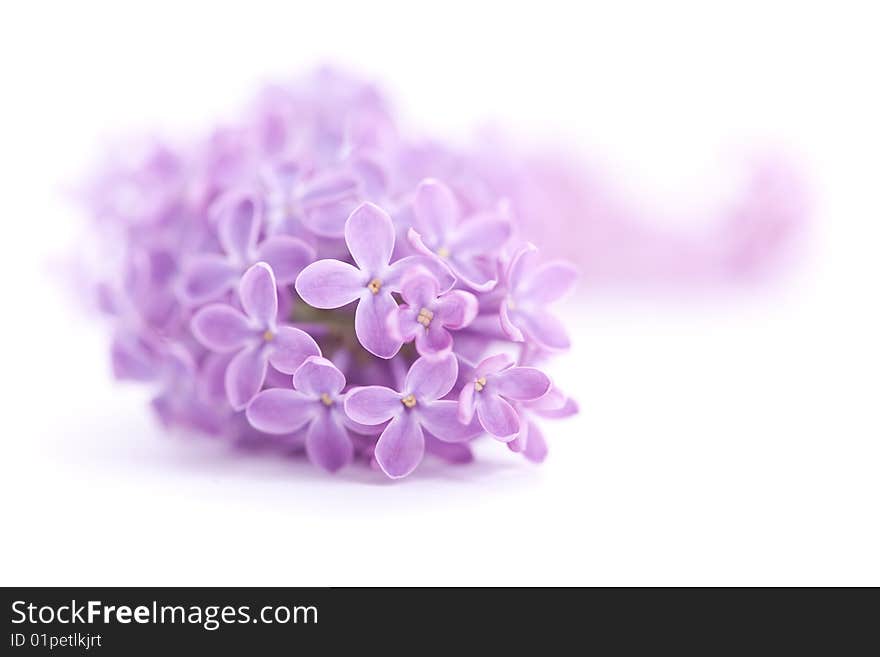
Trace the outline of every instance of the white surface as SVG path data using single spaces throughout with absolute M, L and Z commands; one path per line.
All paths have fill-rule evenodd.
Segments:
M 656 9 L 645 3 L 570 14 L 566 4 L 542 3 L 530 12 L 446 2 L 394 11 L 381 3 L 246 3 L 233 7 L 154 3 L 138 8 L 88 3 L 6 8 L 0 21 L 0 65 L 4 82 L 0 168 L 4 201 L 2 390 L 5 421 L 0 469 L 3 540 L 0 544 L 0 584 L 880 584 L 878 366 L 878 161 L 877 17 L 861 6 L 805 10 L 797 3 L 741 3 L 726 11 L 691 3 Z M 74 315 L 75 304 L 46 272 L 46 261 L 69 241 L 74 214 L 57 192 L 96 151 L 99 136 L 147 125 L 187 126 L 229 113 L 259 78 L 295 71 L 328 55 L 388 80 L 410 116 L 441 133 L 492 115 L 511 125 L 581 138 L 656 193 L 688 188 L 720 151 L 756 136 L 775 136 L 803 155 L 816 182 L 818 213 L 810 257 L 794 277 L 769 292 L 714 301 L 586 300 L 571 305 L 570 319 L 577 346 L 553 373 L 578 396 L 584 412 L 576 419 L 549 429 L 552 453 L 544 467 L 531 467 L 493 444 L 483 464 L 453 470 L 428 464 L 410 480 L 391 485 L 356 469 L 333 479 L 295 461 L 235 455 L 219 444 L 164 437 L 148 414 L 141 391 L 110 382 L 101 328 Z

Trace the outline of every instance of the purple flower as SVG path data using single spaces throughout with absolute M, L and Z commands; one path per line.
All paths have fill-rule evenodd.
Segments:
M 561 322 L 546 310 L 547 305 L 561 298 L 573 288 L 577 277 L 577 270 L 570 264 L 558 261 L 537 266 L 537 249 L 530 243 L 516 251 L 505 274 L 507 293 L 501 305 L 500 314 L 502 330 L 510 339 L 521 342 L 528 340 L 545 349 L 552 350 L 567 349 L 570 345 L 568 334 Z
M 456 401 L 441 399 L 452 390 L 458 375 L 458 360 L 451 354 L 439 360 L 420 358 L 414 362 L 407 374 L 401 392 L 382 386 L 369 386 L 352 389 L 345 398 L 344 408 L 349 418 L 364 425 L 378 425 L 389 422 L 381 434 L 374 450 L 375 461 L 390 478 L 401 478 L 412 472 L 422 460 L 425 450 L 425 433 L 445 442 L 460 442 L 470 440 L 483 432 L 476 422 L 459 423 Z
M 490 291 L 497 283 L 497 255 L 512 235 L 512 226 L 508 220 L 491 213 L 480 213 L 463 220 L 459 206 L 452 192 L 445 184 L 433 179 L 426 179 L 419 184 L 414 197 L 414 228 L 410 228 L 408 234 L 409 242 L 420 252 L 439 259 L 448 265 L 454 274 L 469 287 L 480 292 Z
M 259 197 L 252 194 L 238 192 L 222 200 L 220 216 L 217 222 L 217 237 L 223 249 L 223 254 L 203 253 L 188 259 L 183 269 L 180 290 L 181 298 L 190 305 L 198 305 L 217 298 L 232 288 L 246 269 L 257 261 L 267 262 L 273 269 L 278 284 L 285 285 L 293 283 L 297 275 L 315 256 L 314 250 L 302 240 L 288 235 L 274 235 L 258 243 L 262 222 L 263 204 Z
M 295 288 L 302 299 L 311 306 L 324 309 L 333 309 L 358 301 L 355 317 L 355 330 L 362 347 L 381 358 L 392 358 L 400 349 L 402 341 L 390 335 L 387 329 L 387 317 L 398 307 L 391 293 L 399 291 L 404 274 L 415 265 L 427 266 L 443 280 L 442 288 L 445 292 L 455 282 L 445 270 L 424 257 L 412 256 L 390 263 L 395 241 L 394 225 L 387 213 L 371 203 L 364 203 L 353 212 L 345 224 L 345 242 L 357 266 L 333 259 L 320 260 L 307 266 L 296 279 Z
M 459 396 L 458 418 L 464 424 L 472 423 L 475 413 L 481 426 L 494 437 L 504 442 L 509 442 L 517 437 L 521 430 L 520 417 L 509 401 L 522 402 L 538 400 L 551 389 L 551 380 L 538 369 L 530 367 L 514 367 L 514 361 L 504 353 L 484 359 L 475 367 L 469 380 L 465 382 Z
M 547 394 L 536 400 L 528 402 L 519 402 L 514 405 L 521 419 L 521 430 L 517 437 L 506 444 L 512 451 L 522 453 L 527 459 L 535 463 L 540 463 L 545 459 L 548 451 L 547 444 L 540 427 L 532 418 L 536 416 L 544 418 L 560 419 L 572 416 L 578 412 L 578 407 L 575 401 L 554 387 Z
M 224 379 L 228 401 L 235 410 L 242 410 L 261 388 L 265 380 L 268 364 L 286 374 L 293 374 L 307 357 L 321 355 L 319 347 L 306 332 L 290 326 L 277 326 L 278 303 L 276 282 L 272 268 L 260 261 L 245 272 L 239 284 L 239 296 L 244 313 L 227 304 L 211 304 L 199 310 L 191 320 L 191 329 L 196 339 L 210 350 L 221 353 L 237 352 L 227 366 Z
M 391 336 L 403 342 L 415 341 L 416 349 L 421 356 L 435 359 L 444 357 L 452 351 L 453 339 L 449 330 L 457 330 L 468 326 L 476 316 L 479 303 L 474 295 L 462 290 L 453 290 L 441 295 L 437 281 L 431 273 L 421 268 L 415 268 L 406 275 L 401 286 L 401 296 L 406 303 L 395 310 L 388 316 L 388 329 Z
M 344 414 L 342 392 L 346 383 L 344 375 L 329 361 L 319 356 L 310 356 L 296 371 L 293 376 L 294 389 L 274 388 L 260 392 L 248 404 L 246 412 L 248 420 L 255 429 L 272 434 L 289 434 L 300 431 L 305 431 L 305 446 L 308 457 L 312 462 L 333 473 L 352 461 L 354 450 L 350 429 L 360 433 L 370 433 L 370 428 L 359 427 Z

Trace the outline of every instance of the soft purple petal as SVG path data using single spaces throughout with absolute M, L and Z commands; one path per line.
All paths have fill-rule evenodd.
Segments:
M 576 283 L 578 272 L 574 266 L 568 263 L 556 261 L 544 264 L 532 273 L 516 292 L 518 298 L 522 297 L 538 304 L 546 304 L 557 300 L 569 293 Z
M 434 455 L 452 464 L 464 464 L 472 462 L 475 458 L 471 449 L 466 443 L 449 443 L 441 441 L 427 433 L 426 436 L 426 452 Z
M 401 401 L 402 395 L 398 392 L 383 386 L 366 386 L 352 389 L 346 396 L 344 403 L 344 409 L 347 416 L 356 422 L 366 425 L 377 425 L 401 414 L 405 408 Z
M 419 464 L 423 458 L 425 449 L 425 438 L 421 427 L 414 413 L 403 413 L 392 420 L 380 436 L 374 451 L 374 456 L 381 469 L 391 478 L 401 478 L 411 473 Z
M 577 402 L 571 398 L 566 398 L 562 406 L 554 408 L 533 408 L 534 412 L 543 417 L 557 419 L 569 417 L 578 413 L 579 409 Z M 534 404 L 539 404 L 543 400 L 539 400 Z M 532 408 L 531 403 L 528 407 Z
M 307 333 L 297 328 L 288 326 L 281 326 L 276 331 L 269 345 L 269 361 L 274 368 L 286 374 L 294 374 L 309 357 L 320 356 L 321 352 L 315 340 Z
M 352 265 L 336 260 L 329 259 L 317 261 L 305 268 L 296 279 L 295 288 L 300 297 L 309 305 L 317 308 L 330 309 L 341 307 L 358 299 L 369 281 L 369 276 Z
M 479 423 L 474 420 L 467 424 L 460 423 L 458 415 L 458 402 L 453 400 L 440 400 L 429 404 L 420 405 L 416 407 L 420 422 L 425 430 L 440 440 L 446 442 L 463 442 L 474 438 L 484 432 Z
M 372 276 L 379 276 L 385 272 L 393 251 L 395 239 L 395 230 L 391 219 L 386 212 L 374 204 L 367 202 L 359 206 L 348 219 L 345 226 L 345 240 L 351 254 L 359 268 Z
M 273 271 L 266 263 L 258 262 L 247 270 L 243 275 L 239 285 L 239 293 L 242 306 L 249 317 L 257 321 L 261 327 L 268 327 L 275 324 L 278 308 L 277 287 Z
M 486 431 L 498 439 L 507 442 L 515 438 L 521 429 L 518 415 L 513 407 L 498 395 L 486 392 L 480 392 L 476 406 L 476 413 L 480 423 Z
M 362 346 L 371 353 L 381 358 L 390 359 L 399 351 L 402 343 L 389 332 L 387 322 L 389 315 L 397 309 L 397 304 L 389 291 L 381 290 L 375 294 L 369 291 L 363 292 L 355 314 L 355 331 Z
M 499 251 L 509 239 L 512 233 L 512 226 L 509 220 L 498 217 L 494 216 L 475 217 L 460 224 L 456 232 L 454 242 L 448 246 L 452 254 L 456 254 L 460 256 Z
M 216 299 L 225 292 L 233 287 L 238 276 L 239 270 L 231 264 L 227 257 L 217 254 L 205 254 L 193 257 L 187 261 L 181 273 L 180 294 L 183 301 L 190 305 L 197 305 Z
M 459 393 L 457 413 L 459 422 L 466 425 L 472 422 L 475 412 L 475 397 L 476 391 L 472 382 L 466 382 Z
M 530 367 L 513 367 L 494 375 L 491 380 L 492 391 L 506 398 L 517 401 L 532 401 L 540 398 L 550 390 L 551 384 L 549 377 L 538 369 Z
M 492 256 L 482 255 L 471 255 L 453 254 L 448 261 L 451 268 L 461 283 L 479 292 L 489 292 L 497 286 L 497 264 Z
M 305 208 L 301 218 L 302 225 L 316 236 L 331 239 L 338 239 L 343 237 L 345 224 L 352 211 L 359 205 L 359 199 L 354 197 L 337 199 L 328 202 L 324 202 Z
M 411 271 L 405 276 L 401 285 L 401 295 L 407 304 L 418 309 L 432 307 L 438 295 L 438 283 L 434 277 L 427 270 L 420 268 L 416 268 Z
M 203 345 L 212 351 L 221 352 L 229 352 L 239 349 L 257 337 L 257 329 L 245 315 L 231 306 L 224 304 L 211 304 L 200 309 L 192 318 L 190 324 L 194 337 Z
M 534 269 L 537 259 L 537 249 L 532 243 L 526 243 L 515 252 L 508 266 L 506 281 L 509 290 L 515 291 L 521 287 Z
M 261 204 L 257 197 L 247 194 L 243 194 L 226 202 L 222 210 L 218 223 L 218 237 L 225 251 L 239 263 L 243 265 L 248 262 L 255 247 L 259 234 L 262 210 Z
M 415 338 L 424 328 L 417 320 L 419 311 L 407 306 L 401 306 L 389 314 L 386 322 L 386 326 L 390 336 L 396 340 L 403 342 L 408 342 Z
M 439 399 L 449 393 L 456 381 L 458 374 L 458 360 L 451 354 L 439 360 L 431 360 L 423 357 L 416 360 L 408 371 L 404 385 L 405 392 L 413 394 L 419 402 L 427 402 Z
M 352 441 L 344 427 L 335 414 L 325 409 L 320 412 L 309 428 L 305 440 L 306 453 L 311 461 L 328 472 L 335 472 L 352 461 L 354 450 Z
M 503 333 L 511 340 L 518 342 L 525 342 L 525 336 L 520 328 L 514 324 L 510 316 L 509 303 L 506 298 L 502 303 L 499 315 L 500 323 Z
M 136 337 L 122 334 L 118 334 L 114 337 L 111 347 L 111 358 L 113 373 L 117 379 L 128 380 L 146 381 L 153 380 L 157 375 L 157 354 L 144 341 Z
M 454 230 L 460 219 L 460 210 L 454 195 L 447 185 L 437 180 L 431 179 L 425 179 L 418 185 L 413 202 L 416 226 L 429 242 L 439 243 Z
M 317 356 L 311 356 L 295 371 L 293 378 L 293 383 L 296 389 L 313 397 L 319 397 L 323 394 L 328 394 L 332 400 L 342 391 L 346 382 L 344 375 L 330 360 Z
M 234 357 L 227 368 L 225 375 L 225 386 L 228 400 L 235 411 L 243 410 L 249 402 L 260 390 L 264 382 L 268 363 L 265 350 L 260 347 L 245 348 Z
M 295 432 L 309 422 L 313 420 L 321 410 L 318 402 L 299 392 L 290 389 L 272 388 L 258 393 L 247 405 L 246 414 L 248 420 L 254 428 L 265 433 L 281 435 Z
M 546 441 L 539 427 L 533 422 L 528 422 L 524 431 L 527 435 L 524 450 L 523 451 L 526 458 L 535 463 L 540 463 L 544 461 L 548 452 Z
M 416 349 L 420 355 L 430 359 L 436 359 L 443 358 L 452 351 L 453 343 L 453 339 L 451 334 L 441 324 L 434 325 L 433 323 L 428 329 L 417 333 L 415 339 Z
M 510 314 L 510 319 L 516 326 L 520 327 L 527 337 L 545 349 L 554 350 L 564 350 L 570 348 L 570 339 L 566 330 L 561 321 L 551 314 L 544 312 L 532 312 L 514 311 Z
M 489 357 L 478 363 L 474 369 L 474 379 L 498 373 L 510 367 L 514 364 L 514 360 L 508 355 L 503 353 Z
M 275 275 L 277 284 L 284 285 L 293 283 L 300 272 L 315 259 L 315 250 L 300 239 L 286 235 L 277 235 L 264 240 L 260 245 L 257 252 L 258 259 L 267 263 L 272 269 Z
M 442 296 L 434 308 L 434 319 L 451 329 L 456 330 L 466 327 L 473 321 L 477 314 L 479 307 L 477 299 L 473 294 L 462 290 L 454 290 Z
M 442 294 L 453 288 L 456 282 L 456 278 L 447 264 L 434 254 L 428 251 L 428 255 L 417 255 L 407 256 L 391 264 L 386 273 L 383 282 L 385 286 L 393 291 L 401 291 L 403 281 L 407 274 L 417 268 L 425 269 L 433 275 L 438 284 L 438 293 Z

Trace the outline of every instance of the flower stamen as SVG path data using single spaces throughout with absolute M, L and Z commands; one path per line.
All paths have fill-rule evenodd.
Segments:
M 434 314 L 433 312 L 426 308 L 422 308 L 419 312 L 418 316 L 416 321 L 422 325 L 426 328 L 429 327 L 433 318 Z
M 482 391 L 487 383 L 486 377 L 479 377 L 474 383 L 474 387 L 477 392 Z
M 333 400 L 329 395 L 327 392 L 321 394 L 320 399 L 321 401 L 325 406 L 330 407 L 334 402 Z
M 416 399 L 413 394 L 409 394 L 401 399 L 401 403 L 406 407 L 411 409 L 417 404 Z
M 441 246 L 437 251 L 437 255 L 442 258 L 447 258 L 450 256 L 450 252 L 449 248 L 445 246 Z
M 378 294 L 382 286 L 382 281 L 377 278 L 373 278 L 366 287 L 375 295 Z
M 267 342 L 273 340 L 275 336 L 275 335 L 272 331 L 267 329 L 263 334 L 263 340 Z

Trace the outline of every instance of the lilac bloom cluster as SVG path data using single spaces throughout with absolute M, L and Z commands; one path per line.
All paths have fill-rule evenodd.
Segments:
M 536 463 L 545 458 L 548 447 L 536 421 L 576 414 L 577 404 L 553 383 L 543 368 L 549 357 L 569 347 L 569 335 L 552 306 L 576 284 L 573 266 L 543 258 L 530 242 L 511 197 L 483 170 L 482 156 L 403 136 L 384 98 L 370 85 L 325 71 L 285 87 L 267 90 L 241 122 L 218 129 L 206 138 L 186 145 L 153 144 L 133 163 L 112 162 L 90 188 L 90 203 L 105 250 L 97 289 L 100 306 L 113 320 L 112 364 L 117 378 L 148 382 L 154 389 L 153 407 L 166 426 L 304 451 L 314 464 L 332 473 L 355 461 L 367 462 L 394 479 L 413 473 L 428 452 L 455 464 L 472 460 L 472 441 L 489 437 Z

